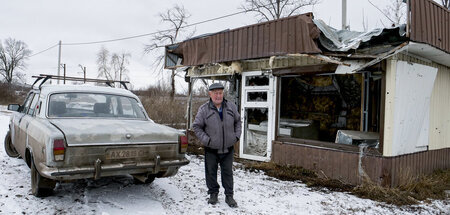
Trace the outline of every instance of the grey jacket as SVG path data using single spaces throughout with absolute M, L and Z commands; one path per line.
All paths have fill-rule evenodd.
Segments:
M 241 135 L 241 122 L 240 115 L 235 104 L 224 99 L 222 105 L 223 120 L 220 119 L 220 116 L 218 111 L 211 100 L 202 105 L 198 110 L 193 126 L 194 131 L 197 137 L 205 147 L 208 147 L 214 149 L 218 149 L 218 153 L 226 153 L 228 148 L 234 145 Z

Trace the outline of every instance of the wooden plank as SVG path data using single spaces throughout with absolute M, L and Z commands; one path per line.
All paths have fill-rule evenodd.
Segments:
M 316 74 L 334 72 L 338 66 L 334 64 L 322 64 L 324 65 L 319 65 L 303 66 L 290 68 L 276 69 L 273 70 L 273 75 L 280 76 L 286 75 L 301 74 Z

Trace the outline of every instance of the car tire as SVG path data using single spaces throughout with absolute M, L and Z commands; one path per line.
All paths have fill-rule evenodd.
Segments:
M 31 158 L 31 186 L 32 194 L 37 197 L 43 197 L 51 195 L 56 184 L 56 181 L 42 177 L 36 168 L 33 158 Z
M 10 131 L 8 131 L 5 137 L 4 144 L 6 154 L 10 157 L 12 157 L 16 158 L 20 156 L 20 155 L 16 150 L 12 142 Z

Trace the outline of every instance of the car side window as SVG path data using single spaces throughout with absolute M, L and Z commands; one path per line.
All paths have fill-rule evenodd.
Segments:
M 38 103 L 39 98 L 39 94 L 34 94 L 34 96 L 31 102 L 31 104 L 27 113 L 29 115 L 33 115 L 35 111 L 37 103 Z
M 30 93 L 32 94 L 29 94 L 21 108 L 20 112 L 23 113 L 27 113 L 29 109 L 30 104 L 34 96 L 34 93 Z

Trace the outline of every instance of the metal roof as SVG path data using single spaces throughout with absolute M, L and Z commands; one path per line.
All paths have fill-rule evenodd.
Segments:
M 167 53 L 175 54 L 183 59 L 181 65 L 188 66 L 192 66 L 213 63 L 227 62 L 239 60 L 253 59 L 281 55 L 300 53 L 312 54 L 321 53 L 317 43 L 320 31 L 312 21 L 313 17 L 312 13 L 308 13 L 300 15 L 256 24 L 214 34 L 188 40 L 179 43 L 175 49 L 173 45 L 166 47 Z M 166 62 L 166 67 L 172 66 L 178 60 L 173 59 L 169 66 Z

